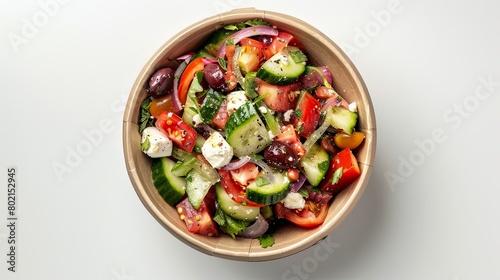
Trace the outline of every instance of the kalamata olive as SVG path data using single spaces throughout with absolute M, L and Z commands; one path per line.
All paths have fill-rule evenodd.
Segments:
M 273 39 L 273 37 L 268 35 L 261 35 L 258 37 L 259 41 L 263 42 L 266 45 L 270 45 L 272 43 Z
M 293 148 L 289 145 L 285 143 L 277 141 L 273 141 L 264 151 L 264 157 L 269 165 L 276 168 L 283 169 L 291 168 L 295 166 L 299 162 L 299 158 L 297 154 Z
M 340 150 L 335 144 L 333 135 L 328 135 L 320 140 L 320 144 L 322 148 L 323 148 L 329 153 L 332 155 L 336 155 Z
M 159 97 L 165 95 L 173 87 L 174 75 L 175 71 L 169 67 L 160 69 L 153 74 L 149 82 L 149 92 L 152 97 Z
M 218 91 L 226 92 L 228 89 L 228 87 L 224 76 L 224 72 L 222 68 L 216 63 L 211 63 L 204 66 L 204 78 L 206 82 L 207 82 L 209 86 Z

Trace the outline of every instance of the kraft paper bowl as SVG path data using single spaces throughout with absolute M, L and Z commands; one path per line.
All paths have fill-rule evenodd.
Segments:
M 199 21 L 186 28 L 167 41 L 149 60 L 140 72 L 131 90 L 124 114 L 123 131 L 124 158 L 131 182 L 140 200 L 155 219 L 171 234 L 179 240 L 205 254 L 228 259 L 244 261 L 266 261 L 286 257 L 301 251 L 321 241 L 343 222 L 359 200 L 369 180 L 374 161 L 376 145 L 376 131 L 374 110 L 368 91 L 359 72 L 343 51 L 330 39 L 316 28 L 301 20 L 285 14 L 248 8 L 229 11 Z M 141 102 L 147 95 L 146 90 L 150 76 L 156 70 L 163 67 L 170 66 L 171 60 L 200 47 L 209 34 L 227 24 L 243 21 L 255 18 L 261 18 L 276 26 L 281 30 L 292 33 L 304 46 L 312 65 L 329 65 L 334 78 L 333 87 L 350 102 L 357 101 L 359 116 L 357 130 L 365 133 L 366 137 L 361 147 L 356 152 L 362 174 L 358 179 L 335 197 L 330 206 L 327 218 L 322 226 L 312 229 L 306 229 L 291 225 L 281 228 L 274 234 L 275 245 L 262 249 L 257 239 L 234 239 L 223 234 L 217 238 L 189 233 L 174 208 L 168 205 L 159 195 L 153 184 L 151 173 L 151 159 L 140 150 L 140 137 L 138 123 Z

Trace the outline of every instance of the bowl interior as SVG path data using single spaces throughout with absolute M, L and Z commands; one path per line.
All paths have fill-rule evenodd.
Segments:
M 148 210 L 169 232 L 188 245 L 204 253 L 229 259 L 249 261 L 260 261 L 276 259 L 291 255 L 307 248 L 322 240 L 342 222 L 356 204 L 363 192 L 370 176 L 375 154 L 376 134 L 374 113 L 372 103 L 365 85 L 360 75 L 352 63 L 336 44 L 314 27 L 299 19 L 283 14 L 250 8 L 234 10 L 205 19 L 188 27 L 169 40 L 154 54 L 141 71 L 131 91 L 124 114 L 123 135 L 124 155 L 129 176 L 132 184 L 140 199 Z M 261 18 L 276 26 L 281 30 L 292 33 L 303 45 L 312 65 L 329 65 L 334 78 L 333 87 L 350 102 L 357 102 L 359 115 L 357 130 L 363 131 L 366 136 L 365 141 L 356 151 L 362 175 L 346 189 L 337 195 L 330 206 L 327 219 L 323 225 L 314 229 L 305 229 L 290 225 L 279 229 L 275 234 L 275 245 L 262 250 L 258 240 L 244 239 L 236 239 L 223 235 L 219 238 L 207 237 L 189 233 L 174 208 L 170 206 L 158 195 L 151 178 L 151 160 L 140 151 L 140 137 L 138 123 L 141 102 L 147 95 L 146 89 L 150 75 L 158 69 L 167 66 L 173 66 L 170 61 L 190 51 L 198 49 L 210 33 L 226 24 L 244 21 L 252 18 Z

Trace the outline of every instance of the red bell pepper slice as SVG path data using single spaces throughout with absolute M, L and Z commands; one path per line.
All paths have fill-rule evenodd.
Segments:
M 357 160 L 349 148 L 345 148 L 334 156 L 330 163 L 330 166 L 325 178 L 319 186 L 322 191 L 331 193 L 336 194 L 345 188 L 361 174 Z M 342 168 L 342 173 L 340 178 L 333 178 L 335 171 L 340 170 L 338 169 Z
M 204 68 L 204 63 L 202 58 L 196 58 L 188 64 L 186 68 L 181 75 L 179 82 L 178 92 L 178 96 L 181 103 L 185 104 L 186 101 L 189 88 L 197 72 L 202 71 Z

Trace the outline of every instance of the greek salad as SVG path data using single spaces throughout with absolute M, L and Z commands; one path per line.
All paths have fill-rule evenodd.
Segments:
M 201 48 L 175 59 L 177 66 L 159 69 L 151 75 L 148 86 L 148 96 L 142 101 L 140 117 L 141 150 L 152 159 L 152 180 L 162 198 L 176 210 L 189 232 L 214 237 L 227 234 L 235 238 L 258 238 L 263 248 L 274 245 L 273 233 L 278 226 L 288 222 L 306 228 L 318 227 L 325 221 L 330 203 L 334 196 L 361 175 L 354 151 L 363 141 L 365 135 L 355 129 L 358 117 L 357 105 L 346 100 L 334 90 L 331 70 L 325 65 L 309 65 L 307 51 L 294 36 L 259 18 L 222 27 L 211 34 Z

